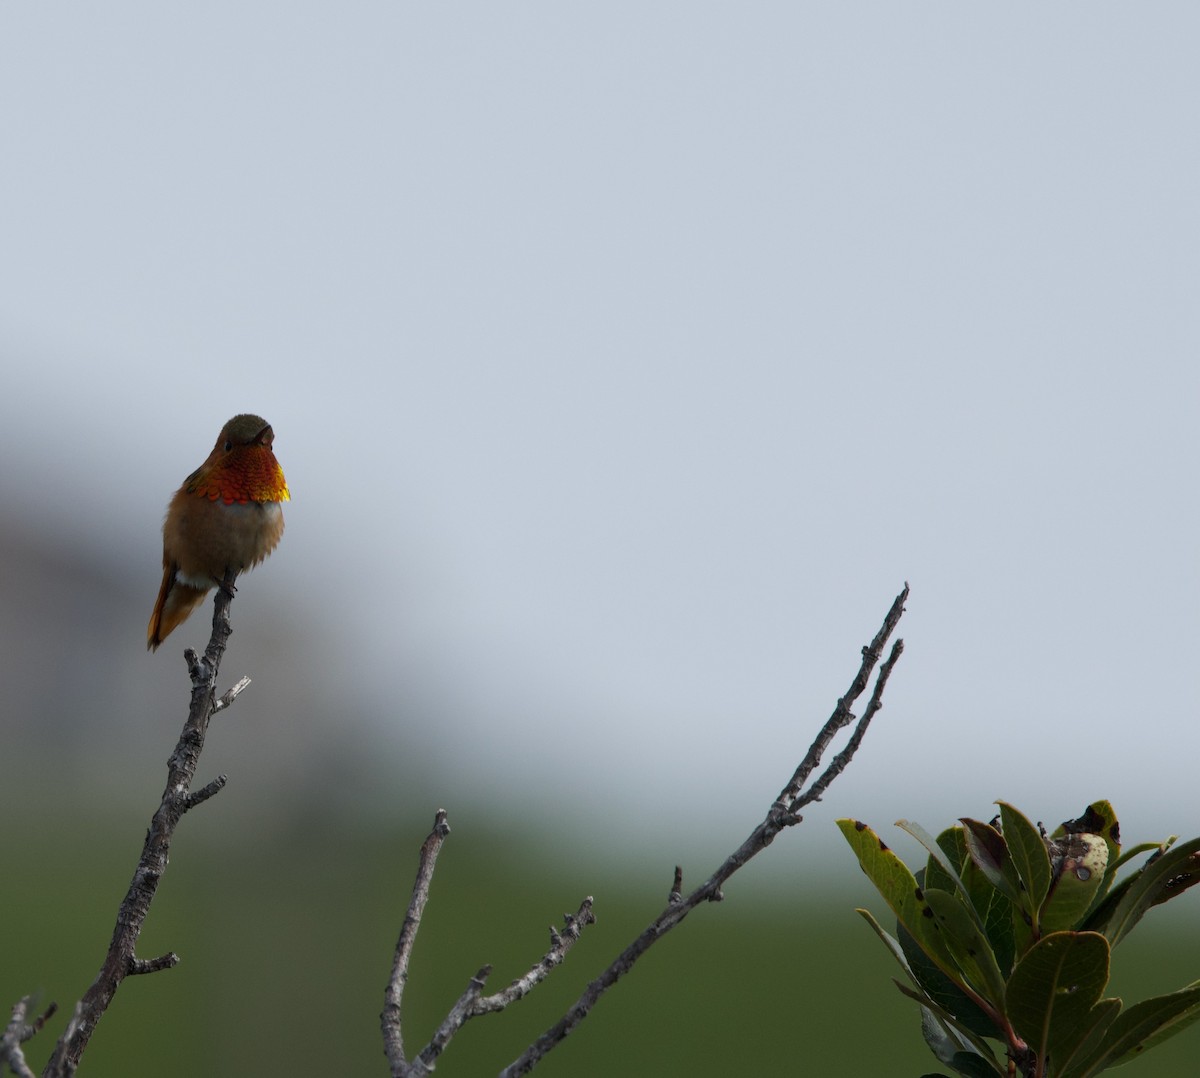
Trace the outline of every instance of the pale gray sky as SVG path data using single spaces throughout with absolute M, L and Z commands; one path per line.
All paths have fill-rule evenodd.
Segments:
M 148 614 L 157 588 L 161 510 L 232 413 L 257 410 L 271 421 L 294 497 L 281 550 L 245 584 L 237 616 L 284 601 L 292 631 L 342 634 L 337 666 L 305 675 L 378 703 L 396 676 L 417 679 L 439 730 L 413 730 L 385 709 L 349 705 L 336 721 L 389 751 L 438 740 L 454 763 L 445 802 L 468 780 L 501 802 L 551 774 L 596 813 L 678 810 L 680 830 L 714 818 L 756 820 L 849 680 L 859 653 L 905 580 L 912 584 L 906 654 L 864 753 L 830 798 L 829 815 L 918 816 L 933 830 L 1002 796 L 1052 823 L 1108 795 L 1133 834 L 1196 830 L 1196 709 L 1189 696 L 1198 641 L 1197 494 L 1200 14 L 1194 5 L 718 4 L 287 4 L 0 6 L 0 455 L 0 491 L 35 524 L 126 564 Z M 105 646 L 149 670 L 142 617 Z

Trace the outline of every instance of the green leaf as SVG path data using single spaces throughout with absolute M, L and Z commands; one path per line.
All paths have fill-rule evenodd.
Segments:
M 1083 921 L 1106 877 L 1107 861 L 1110 847 L 1100 835 L 1092 833 L 1078 833 L 1053 840 L 1056 869 L 1053 885 L 1043 904 L 1041 922 L 1043 930 L 1049 932 L 1076 928 Z
M 1134 1053 L 1128 1053 L 1113 1065 L 1118 1065 L 1137 1054 L 1141 1053 L 1173 1037 L 1189 1027 L 1200 1019 L 1200 1005 L 1194 1003 L 1161 1025 L 1157 1031 L 1142 1041 Z M 1156 998 L 1161 1000 L 1177 997 L 1182 1001 L 1186 995 L 1200 990 L 1200 980 L 1174 993 Z M 1141 1002 L 1153 1004 L 1154 999 Z M 1130 1010 L 1142 1005 L 1137 1003 Z
M 1016 1031 L 1042 1061 L 1070 1057 L 1083 1039 L 1094 1029 L 1091 1012 L 1099 1001 L 1109 975 L 1109 945 L 1104 936 L 1097 933 L 1058 932 L 1047 936 L 1035 944 L 1017 964 L 1007 986 L 1007 1015 Z
M 1164 852 L 1177 842 L 1178 836 L 1173 836 L 1163 843 L 1146 842 L 1141 843 L 1122 852 L 1115 863 L 1115 867 L 1119 868 L 1143 853 L 1157 851 Z M 1114 863 L 1110 861 L 1110 869 L 1114 868 Z
M 1032 910 L 1003 836 L 991 825 L 967 818 L 962 818 L 965 843 L 969 857 L 990 883 L 1020 909 L 1032 914 Z
M 914 876 L 892 850 L 862 821 L 839 819 L 837 825 L 854 851 L 862 868 L 896 916 L 898 921 L 912 936 L 922 950 L 952 978 L 959 972 L 936 928 L 933 915 Z
M 1119 857 L 1120 847 L 1119 825 L 1117 816 L 1110 802 L 1106 800 L 1099 800 L 1090 804 L 1078 819 L 1064 822 L 1051 834 L 1051 838 L 1058 838 L 1071 833 L 1092 833 L 1101 835 L 1109 845 L 1111 858 L 1115 859 Z
M 978 1038 L 987 1037 L 999 1038 L 1002 1034 L 995 1012 L 989 1016 L 961 986 L 936 965 L 903 926 L 899 924 L 897 937 L 922 997 L 921 1001 L 936 1007 L 956 1023 L 956 1028 Z
M 1083 923 L 1079 926 L 1080 930 L 1101 932 L 1108 936 L 1107 930 L 1108 926 L 1136 878 L 1136 875 L 1131 875 L 1109 891 L 1102 902 L 1095 905 L 1089 912 Z
M 969 903 L 969 894 L 956 868 L 938 842 L 920 825 L 908 820 L 898 820 L 896 826 L 908 832 L 929 851 L 931 861 L 938 866 L 938 876 L 950 880 L 966 902 L 969 915 L 975 917 L 982 930 L 982 921 Z M 925 886 L 935 886 L 926 879 Z
M 1112 1022 L 1099 1047 L 1086 1062 L 1085 1067 L 1074 1072 L 1081 1078 L 1097 1074 L 1110 1067 L 1129 1062 L 1157 1044 L 1180 1032 L 1200 1018 L 1200 984 L 1194 984 L 1177 992 L 1145 1000 L 1131 1006 Z
M 1058 1078 L 1082 1078 L 1089 1070 L 1086 1062 L 1095 1052 L 1114 1021 L 1121 1012 L 1122 1002 L 1119 998 L 1106 998 L 1097 1002 L 1080 1022 L 1077 1041 L 1073 1048 L 1066 1043 L 1058 1048 L 1059 1054 L 1053 1057 L 1054 1073 Z
M 1015 959 L 1015 948 L 1012 903 L 988 884 L 979 871 L 973 868 L 964 879 L 971 891 L 976 908 L 984 918 L 984 929 L 1001 973 L 1006 978 L 1010 975 Z
M 974 1054 L 986 1059 L 994 1060 L 994 1055 L 984 1039 L 970 1030 L 959 1020 L 925 998 L 921 992 L 894 980 L 895 984 L 902 995 L 917 1002 L 923 1009 L 923 1017 L 925 1012 L 932 1013 L 935 1019 L 950 1029 L 974 1049 Z M 1003 1073 L 1003 1068 L 996 1064 L 997 1071 Z M 998 1036 L 997 1031 L 993 1030 L 992 1036 Z
M 1114 807 L 1106 800 L 1099 800 L 1089 805 L 1079 819 L 1061 824 L 1051 835 L 1051 839 L 1058 839 L 1070 833 L 1089 833 L 1099 835 L 1106 843 L 1108 850 L 1107 868 L 1093 898 L 1093 909 L 1100 904 L 1114 882 L 1117 871 L 1127 857 L 1121 853 L 1119 823 Z M 1149 844 L 1146 848 L 1154 848 L 1154 844 Z
M 1035 826 L 1019 811 L 1005 801 L 999 801 L 1003 836 L 1016 871 L 1024 885 L 1031 911 L 1039 910 L 1051 886 L 1052 872 L 1045 841 Z
M 945 1021 L 938 1009 L 922 1004 L 921 1009 L 921 1023 L 922 1033 L 927 1045 L 941 1063 L 950 1063 L 956 1053 L 963 1051 L 968 1045 L 965 1037 L 956 1030 L 952 1023 Z
M 983 929 L 991 946 L 999 968 L 1005 977 L 1010 973 L 1014 959 L 1014 939 L 1011 901 L 994 887 L 968 855 L 963 826 L 952 826 L 938 835 L 937 844 L 957 873 L 971 905 L 981 920 Z M 939 861 L 931 856 L 928 860 L 924 876 L 921 883 L 924 888 L 954 889 L 956 885 Z
M 914 986 L 910 988 L 898 981 L 894 982 L 903 995 L 918 1002 L 922 1008 L 922 1022 L 927 1042 L 942 1062 L 950 1062 L 949 1058 L 942 1058 L 930 1037 L 931 1033 L 926 1024 L 931 1022 L 937 1025 L 947 1044 L 953 1036 L 953 1054 L 970 1047 L 976 1054 L 992 1058 L 980 1035 L 925 992 L 924 986 L 910 967 L 901 944 L 881 927 L 869 911 L 859 908 L 858 913 L 864 918 L 901 966 Z M 974 1015 L 983 1016 L 973 1002 L 955 988 L 955 1001 L 964 1005 Z M 997 1031 L 994 1023 L 982 1018 L 985 1035 L 996 1035 Z M 917 947 L 917 953 L 928 963 L 926 956 Z M 997 1064 L 992 1073 L 1003 1073 Z M 938 973 L 948 986 L 953 984 Z M 930 966 L 936 972 L 936 967 Z
M 953 890 L 956 886 L 956 879 L 962 879 L 964 863 L 970 867 L 970 862 L 966 855 L 965 845 L 961 836 L 962 827 L 951 827 L 944 830 L 937 836 L 936 843 L 944 858 L 929 855 L 921 886 L 939 888 L 945 890 Z M 952 872 L 948 872 L 943 866 L 944 860 L 949 862 Z
M 1115 891 L 1110 898 L 1117 898 L 1110 907 L 1107 903 L 1096 910 L 1097 915 L 1103 914 L 1103 933 L 1114 947 L 1129 933 L 1152 906 L 1168 901 L 1200 882 L 1200 837 L 1172 848 L 1159 856 L 1152 857 L 1142 869 L 1125 882 L 1119 893 Z
M 867 909 L 859 908 L 855 911 L 866 921 L 889 950 L 911 980 L 916 981 L 898 941 L 883 929 L 871 913 Z
M 977 921 L 958 896 L 938 889 L 926 889 L 924 893 L 947 946 L 956 963 L 977 991 L 999 1011 L 1004 1009 L 1005 982 L 988 941 Z
M 996 1064 L 977 1054 L 964 1052 L 958 1052 L 948 1063 L 957 1073 L 965 1078 L 993 1078 L 997 1075 L 1003 1075 L 1007 1072 Z
M 994 1078 L 1006 1074 L 1006 1068 L 996 1060 L 994 1055 L 986 1045 L 976 1039 L 962 1034 L 952 1021 L 948 1022 L 936 1009 L 922 1005 L 922 1033 L 927 1044 L 941 1063 L 948 1065 L 959 1074 L 979 1078 Z
M 964 830 L 960 825 L 944 831 L 938 838 L 938 843 L 958 869 L 972 906 L 982 920 L 985 933 L 991 946 L 999 968 L 1006 978 L 1011 971 L 1015 957 L 1013 919 L 1013 905 L 1010 899 L 995 888 L 967 853 Z M 931 877 L 927 872 L 926 885 L 932 887 L 940 886 Z

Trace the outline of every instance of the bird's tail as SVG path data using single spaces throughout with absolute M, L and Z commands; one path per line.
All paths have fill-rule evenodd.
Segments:
M 149 650 L 155 650 L 171 632 L 193 612 L 203 601 L 209 589 L 191 586 L 178 579 L 176 566 L 168 564 L 164 568 L 164 576 L 148 627 L 147 646 Z

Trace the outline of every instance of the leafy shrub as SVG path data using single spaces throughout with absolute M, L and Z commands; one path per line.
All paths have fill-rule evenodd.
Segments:
M 1125 1006 L 1119 998 L 1102 998 L 1108 981 L 1111 953 L 1151 907 L 1170 900 L 1200 881 L 1200 837 L 1176 846 L 1174 838 L 1121 851 L 1118 820 L 1108 801 L 1099 801 L 1049 835 L 1007 802 L 989 824 L 966 818 L 934 839 L 916 823 L 897 823 L 930 852 L 926 865 L 914 875 L 871 829 L 855 819 L 837 821 L 860 864 L 897 917 L 897 936 L 890 936 L 867 910 L 858 910 L 900 963 L 911 983 L 896 985 L 922 1007 L 922 1033 L 938 1060 L 958 1074 L 974 1078 L 1019 1074 L 1025 1078 L 1086 1078 L 1133 1059 L 1200 1018 L 1200 980 L 1172 993 Z M 1116 882 L 1117 872 L 1148 852 L 1146 861 Z

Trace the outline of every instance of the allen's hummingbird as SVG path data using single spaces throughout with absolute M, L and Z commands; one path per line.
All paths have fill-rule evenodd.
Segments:
M 281 503 L 291 499 L 284 474 L 272 451 L 274 434 L 271 426 L 259 416 L 242 413 L 225 424 L 208 459 L 186 479 L 170 501 L 163 524 L 163 579 L 148 628 L 148 649 L 154 650 L 203 601 L 208 591 L 220 583 L 227 569 L 244 570 L 260 563 L 276 547 L 285 527 Z

